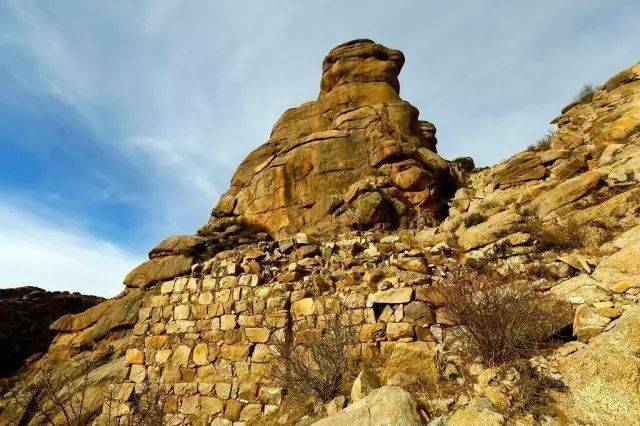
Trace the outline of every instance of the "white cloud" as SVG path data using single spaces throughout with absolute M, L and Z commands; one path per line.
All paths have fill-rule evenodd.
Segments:
M 32 285 L 50 290 L 62 290 L 112 297 L 124 289 L 122 282 L 125 274 L 143 260 L 124 251 L 113 244 L 82 233 L 58 222 L 45 220 L 34 216 L 23 208 L 0 202 L 0 288 L 14 287 Z

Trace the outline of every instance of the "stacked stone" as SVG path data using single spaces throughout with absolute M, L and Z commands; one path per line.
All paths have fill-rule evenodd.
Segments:
M 281 402 L 283 392 L 269 378 L 270 365 L 277 357 L 276 346 L 290 329 L 297 341 L 309 333 L 320 335 L 329 315 L 339 314 L 357 337 L 358 354 L 365 358 L 387 357 L 398 342 L 431 341 L 440 335 L 435 302 L 430 286 L 432 265 L 428 264 L 423 253 L 412 249 L 396 236 L 378 240 L 372 232 L 359 235 L 353 234 L 334 242 L 319 244 L 303 234 L 277 242 L 263 242 L 220 253 L 212 259 L 195 265 L 191 276 L 167 280 L 149 290 L 141 308 L 126 357 L 129 371 L 121 392 L 124 400 L 131 400 L 132 393 L 143 394 L 151 384 L 158 384 L 167 394 L 165 408 L 167 419 L 174 423 L 204 422 L 221 417 L 233 422 L 244 422 L 274 411 Z

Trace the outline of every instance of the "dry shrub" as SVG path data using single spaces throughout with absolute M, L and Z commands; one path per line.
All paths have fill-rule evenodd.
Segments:
M 141 394 L 134 393 L 129 401 L 133 411 L 124 418 L 124 424 L 133 426 L 153 426 L 163 424 L 164 413 L 167 402 L 168 394 L 167 389 L 159 383 L 155 382 L 151 382 Z M 122 420 L 119 424 L 123 424 Z
M 343 388 L 357 373 L 358 360 L 353 355 L 353 350 L 356 346 L 355 333 L 354 329 L 345 324 L 340 314 L 330 314 L 325 317 L 324 327 L 318 335 L 304 334 L 305 338 L 296 340 L 290 330 L 285 334 L 285 338 L 276 344 L 279 355 L 272 372 L 272 377 L 279 386 L 286 390 L 287 394 L 295 398 L 303 398 L 311 394 L 323 401 L 328 401 L 338 395 Z
M 551 146 L 551 140 L 554 134 L 554 131 L 550 129 L 544 136 L 539 139 L 533 144 L 530 145 L 526 148 L 530 151 L 534 151 L 536 152 L 549 150 Z
M 536 421 L 541 421 L 548 416 L 554 416 L 557 414 L 553 405 L 554 399 L 549 395 L 548 390 L 563 392 L 567 390 L 563 382 L 539 373 L 533 368 L 527 360 L 519 360 L 513 363 L 513 368 L 518 372 L 517 391 L 517 396 L 513 401 L 512 411 L 523 413 L 531 413 Z
M 74 426 L 86 425 L 91 415 L 86 408 L 89 373 L 93 367 L 86 358 L 78 365 L 78 369 L 73 369 L 63 374 L 56 372 L 47 364 L 43 363 L 38 373 L 30 380 L 23 380 L 16 384 L 9 394 L 14 403 L 21 407 L 23 412 L 20 424 L 42 424 Z
M 570 219 L 561 223 L 545 223 L 535 216 L 531 216 L 524 225 L 523 231 L 528 233 L 537 241 L 538 245 L 542 250 L 555 249 L 574 249 L 583 247 L 588 237 L 588 227 L 579 224 L 575 221 Z
M 113 417 L 118 411 L 118 406 L 126 402 L 118 399 L 119 384 L 113 382 L 105 383 L 99 396 L 102 402 L 102 413 L 93 411 L 89 407 L 89 400 L 96 397 L 91 393 L 90 372 L 99 365 L 99 360 L 84 358 L 73 368 L 69 368 L 63 371 L 55 370 L 48 364 L 43 364 L 37 374 L 29 380 L 25 378 L 16 384 L 8 394 L 9 398 L 24 411 L 19 424 L 40 424 L 78 426 L 90 424 L 100 415 L 100 425 L 154 426 L 163 424 L 164 407 L 167 396 L 166 390 L 158 384 L 150 383 L 141 395 L 133 393 L 128 402 L 131 409 L 129 413 L 117 419 Z
M 568 304 L 556 300 L 535 291 L 526 283 L 509 279 L 489 269 L 479 271 L 460 265 L 449 272 L 438 287 L 447 317 L 457 324 L 461 339 L 490 363 L 499 363 L 524 356 L 539 348 L 556 333 L 572 321 L 573 310 Z
M 585 84 L 574 98 L 574 102 L 578 103 L 591 102 L 595 93 L 599 89 L 595 85 L 589 83 Z

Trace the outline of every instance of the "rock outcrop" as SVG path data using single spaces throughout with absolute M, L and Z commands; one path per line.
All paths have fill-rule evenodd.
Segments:
M 32 356 L 46 351 L 56 334 L 56 330 L 50 330 L 50 325 L 59 318 L 68 314 L 80 313 L 101 302 L 102 298 L 66 292 L 51 292 L 35 287 L 30 286 L 8 289 L 0 289 L 0 353 L 0 379 L 13 375 L 23 364 L 26 359 Z
M 210 223 L 201 228 L 200 233 L 206 236 L 224 220 L 231 218 L 263 228 L 274 237 L 283 237 L 299 231 L 326 231 L 370 228 L 378 224 L 407 227 L 412 222 L 436 224 L 446 213 L 445 199 L 451 189 L 448 163 L 435 153 L 435 127 L 430 123 L 418 120 L 418 110 L 400 98 L 398 76 L 404 63 L 404 56 L 400 51 L 387 48 L 370 40 L 355 40 L 334 48 L 323 61 L 321 87 L 318 99 L 286 111 L 274 126 L 269 141 L 251 153 L 241 164 L 232 179 L 231 187 L 214 209 Z
M 422 420 L 418 414 L 417 403 L 409 393 L 401 388 L 393 386 L 384 386 L 371 392 L 368 396 L 355 402 L 339 413 L 314 423 L 315 426 L 345 426 L 349 425 L 376 426 L 392 425 L 403 426 L 417 426 L 422 424 Z
M 638 306 L 640 302 L 640 102 L 640 67 L 632 66 L 568 107 L 554 121 L 560 128 L 545 141 L 492 167 L 476 170 L 468 157 L 448 162 L 436 155 L 435 126 L 419 119 L 417 110 L 400 99 L 398 75 L 405 61 L 402 53 L 367 40 L 356 40 L 334 48 L 325 59 L 318 99 L 285 112 L 275 126 L 269 140 L 244 159 L 208 221 L 195 236 L 172 236 L 150 251 L 148 260 L 127 275 L 123 293 L 78 314 L 61 317 L 51 327 L 59 333 L 44 356 L 23 376 L 25 383 L 37 383 L 44 371 L 75 384 L 82 380 L 81 365 L 94 366 L 88 376 L 87 418 L 98 424 L 129 420 L 152 389 L 163 390 L 163 420 L 170 424 L 242 424 L 273 415 L 282 425 L 299 420 L 279 412 L 286 404 L 286 389 L 273 380 L 274 363 L 281 362 L 282 341 L 297 343 L 327 334 L 327 318 L 336 315 L 354 339 L 349 353 L 364 365 L 351 390 L 331 401 L 314 401 L 310 415 L 321 424 L 559 424 L 563 422 L 611 424 L 633 423 L 638 416 Z M 481 357 L 469 362 L 466 350 L 455 337 L 461 328 L 442 306 L 447 302 L 436 286 L 461 263 L 492 269 L 506 276 L 524 276 L 532 289 L 576 308 L 573 323 L 552 337 L 564 341 L 512 366 L 488 366 Z M 0 424 L 41 424 L 36 412 L 0 398 Z M 57 392 L 65 397 L 78 391 L 70 384 Z M 108 404 L 100 390 L 116 390 Z

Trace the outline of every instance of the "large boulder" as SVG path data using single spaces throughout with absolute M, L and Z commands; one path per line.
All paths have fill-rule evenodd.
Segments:
M 204 234 L 219 222 L 234 218 L 238 223 L 258 225 L 276 238 L 302 231 L 367 228 L 380 224 L 405 226 L 418 217 L 423 222 L 437 222 L 446 210 L 445 196 L 449 190 L 449 165 L 435 153 L 435 126 L 418 120 L 418 110 L 400 98 L 398 76 L 404 62 L 402 53 L 368 40 L 355 40 L 332 49 L 324 60 L 320 94 L 316 100 L 286 111 L 274 126 L 269 141 L 252 152 L 241 164 L 232 178 L 231 187 L 214 209 L 209 223 L 200 230 Z
M 393 386 L 384 386 L 371 392 L 368 396 L 355 402 L 336 414 L 312 424 L 316 426 L 383 426 L 390 425 L 403 426 L 422 425 L 421 419 L 417 409 L 417 403 L 408 392 L 399 387 Z
M 169 256 L 153 258 L 141 264 L 128 273 L 124 279 L 124 283 L 127 287 L 144 288 L 149 286 L 155 283 L 179 276 L 190 272 L 193 258 L 182 255 Z
M 381 378 L 384 383 L 389 383 L 397 380 L 398 377 L 407 377 L 417 382 L 426 389 L 435 387 L 438 378 L 439 372 L 435 362 L 436 353 L 435 344 L 428 342 L 402 342 L 395 345 L 381 372 Z
M 615 323 L 614 327 L 608 331 L 597 336 L 590 341 L 589 345 L 564 359 L 560 367 L 564 383 L 569 390 L 565 393 L 558 394 L 560 405 L 574 422 L 581 424 L 616 425 L 625 424 L 636 424 L 640 418 L 640 343 L 640 307 L 637 306 L 626 311 Z

